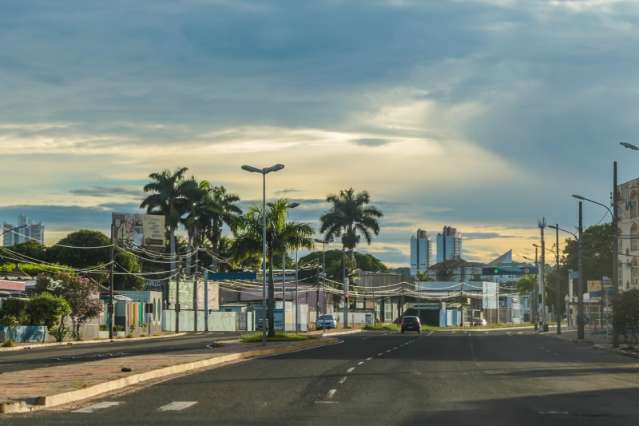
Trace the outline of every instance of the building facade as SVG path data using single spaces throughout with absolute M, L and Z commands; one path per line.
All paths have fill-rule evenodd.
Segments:
M 35 223 L 29 218 L 23 215 L 19 215 L 17 225 L 13 225 L 5 223 L 3 225 L 3 245 L 6 247 L 14 246 L 29 241 L 34 241 L 44 244 L 44 226 L 41 222 Z
M 457 232 L 456 228 L 448 226 L 444 226 L 442 233 L 437 233 L 437 263 L 440 263 L 451 260 L 456 260 L 461 259 L 462 253 L 462 238 L 461 234 Z
M 620 291 L 625 291 L 639 288 L 639 178 L 622 184 L 618 186 L 618 207 L 619 247 L 618 266 L 619 280 L 617 286 Z
M 431 265 L 432 253 L 432 242 L 428 236 L 427 232 L 424 230 L 418 229 L 416 235 L 412 235 L 410 239 L 410 256 L 411 261 L 410 270 L 411 276 L 415 277 L 419 273 L 425 273 Z

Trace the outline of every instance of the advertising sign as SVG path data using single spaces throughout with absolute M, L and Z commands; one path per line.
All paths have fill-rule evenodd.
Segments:
M 140 247 L 164 247 L 165 243 L 165 226 L 164 217 L 159 215 L 112 213 L 112 229 L 114 242 L 125 243 Z
M 588 279 L 587 284 L 588 293 L 599 292 L 603 291 L 602 290 L 602 281 L 598 280 L 589 280 Z

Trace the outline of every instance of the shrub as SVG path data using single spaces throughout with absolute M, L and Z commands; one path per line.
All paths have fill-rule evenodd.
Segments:
M 13 327 L 22 324 L 27 324 L 29 321 L 26 308 L 29 302 L 29 299 L 13 298 L 9 298 L 4 301 L 1 309 L 0 310 L 0 324 Z
M 615 333 L 623 335 L 627 341 L 630 333 L 634 344 L 638 343 L 637 331 L 639 331 L 639 290 L 634 289 L 617 295 L 613 300 L 613 325 Z
M 47 293 L 41 293 L 31 298 L 28 303 L 26 309 L 30 325 L 43 325 L 50 329 L 54 327 L 70 313 L 71 309 L 68 302 L 64 298 Z

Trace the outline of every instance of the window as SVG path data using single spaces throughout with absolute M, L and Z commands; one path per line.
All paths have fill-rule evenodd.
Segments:
M 631 251 L 634 251 L 639 250 L 639 225 L 638 227 L 636 223 L 633 223 L 630 230 L 631 244 L 630 243 L 631 249 Z

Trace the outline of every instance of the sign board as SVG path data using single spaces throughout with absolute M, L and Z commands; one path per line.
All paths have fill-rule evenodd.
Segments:
M 121 242 L 140 247 L 165 247 L 165 216 L 157 215 L 112 213 L 112 237 L 115 242 Z
M 441 304 L 437 302 L 438 303 L 416 303 L 411 306 L 415 309 L 439 309 L 441 308 Z
M 208 280 L 213 281 L 242 280 L 256 280 L 257 274 L 254 272 L 245 272 L 208 272 L 207 277 Z
M 588 293 L 599 292 L 603 291 L 602 290 L 602 281 L 600 280 L 589 280 L 588 279 L 587 284 Z

